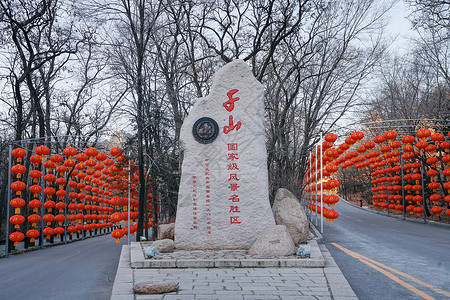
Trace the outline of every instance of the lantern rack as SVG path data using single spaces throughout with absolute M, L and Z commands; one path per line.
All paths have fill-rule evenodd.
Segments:
M 364 140 L 371 140 L 382 131 L 386 129 L 395 130 L 400 135 L 415 135 L 418 128 L 424 128 L 433 129 L 433 133 L 442 133 L 445 137 L 450 128 L 449 120 L 439 119 L 398 119 L 396 120 L 389 120 L 352 123 L 346 126 L 347 128 L 342 136 L 349 136 L 353 131 L 348 130 L 348 127 L 352 127 L 358 125 L 365 134 Z M 323 181 L 322 172 L 321 172 L 320 184 L 320 188 L 316 187 L 316 192 L 320 197 L 321 213 L 312 215 L 312 210 L 308 209 L 307 214 L 311 222 L 318 226 L 319 217 L 320 215 L 320 232 L 323 233 Z M 424 194 L 424 160 L 421 153 L 419 159 L 421 165 L 420 169 L 421 178 L 423 206 L 424 210 L 423 215 L 423 222 L 427 223 L 425 211 L 426 200 Z M 319 152 L 319 148 L 323 142 L 323 133 L 320 131 L 320 137 L 317 144 L 315 144 L 309 154 L 309 158 L 311 159 L 313 153 Z M 402 181 L 402 190 L 403 206 L 405 206 L 404 192 L 403 165 L 403 158 L 400 158 L 401 173 Z M 317 174 L 317 162 L 322 166 L 322 155 L 320 155 L 320 161 L 317 161 L 317 156 L 315 157 L 316 169 Z M 403 214 L 402 219 L 405 220 L 405 211 L 403 208 Z M 389 215 L 389 207 L 387 210 L 387 215 Z M 401 148 L 400 153 L 405 153 Z M 305 202 L 304 197 L 302 202 Z
M 7 199 L 6 203 L 7 207 L 6 212 L 6 227 L 5 250 L 5 257 L 8 257 L 9 251 L 10 206 L 10 202 L 12 197 L 11 192 L 11 182 L 12 174 L 11 170 L 12 166 L 12 153 L 13 147 L 20 147 L 27 151 L 28 158 L 34 149 L 33 145 L 44 144 L 49 147 L 50 153 L 54 150 L 62 150 L 70 144 L 82 149 L 88 148 L 88 145 L 92 145 L 89 147 L 95 147 L 100 150 L 104 150 L 116 146 L 120 146 L 124 143 L 113 141 L 101 141 L 89 142 L 86 137 L 69 135 L 64 136 L 52 136 L 11 141 L 9 142 L 8 169 L 8 178 Z M 44 209 L 42 207 L 41 212 L 39 243 L 38 249 L 44 249 L 45 245 L 43 232 L 44 226 L 43 213 Z M 64 222 L 64 238 L 62 235 L 60 242 L 67 243 L 67 208 L 64 209 L 64 214 L 66 218 Z M 84 239 L 85 234 L 85 230 L 84 228 L 81 234 L 81 239 Z M 44 164 L 41 162 L 41 172 L 44 168 Z M 66 203 L 67 196 L 64 196 L 63 202 Z M 130 238 L 131 234 L 128 234 L 128 243 L 130 243 Z M 128 187 L 128 198 L 130 198 L 130 192 Z M 40 197 L 40 198 L 44 198 L 42 191 Z M 26 180 L 31 181 L 30 176 Z M 130 206 L 130 201 L 128 201 L 128 206 Z M 128 207 L 128 212 L 130 212 L 130 207 Z M 129 215 L 127 219 L 131 219 Z

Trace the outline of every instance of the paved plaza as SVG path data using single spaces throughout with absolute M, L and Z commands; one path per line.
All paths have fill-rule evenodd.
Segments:
M 324 244 L 319 244 L 318 248 L 325 262 L 325 267 L 279 267 L 247 268 L 243 267 L 213 268 L 130 268 L 130 246 L 123 247 L 112 293 L 111 300 L 178 299 L 206 299 L 210 300 L 217 299 L 294 299 L 298 300 L 307 299 L 321 299 L 325 300 L 332 299 L 358 299 L 328 251 Z M 174 282 L 179 284 L 179 292 L 155 295 L 134 295 L 133 290 L 133 285 L 148 282 Z

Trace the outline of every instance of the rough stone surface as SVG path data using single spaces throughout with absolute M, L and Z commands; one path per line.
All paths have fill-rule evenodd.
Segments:
M 158 240 L 151 243 L 150 245 L 158 249 L 159 252 L 164 253 L 169 253 L 174 251 L 174 241 L 170 239 L 161 239 L 163 240 Z
M 309 233 L 309 222 L 305 212 L 301 204 L 296 198 L 289 190 L 283 188 L 279 188 L 277 192 L 275 198 L 272 208 L 276 224 L 279 225 L 285 225 L 287 228 L 293 240 L 294 244 L 306 243 Z
M 285 256 L 294 254 L 296 250 L 292 239 L 285 225 L 275 225 L 273 226 L 266 227 L 256 241 L 251 247 L 248 251 L 250 255 L 258 255 L 262 257 Z
M 263 86 L 253 77 L 250 67 L 243 60 L 235 60 L 218 71 L 213 78 L 210 95 L 198 99 L 185 120 L 181 129 L 181 147 L 184 153 L 175 226 L 175 245 L 177 249 L 194 250 L 249 249 L 265 227 L 275 225 L 273 214 L 269 203 L 264 118 Z M 194 139 L 193 126 L 197 120 L 204 117 L 212 118 L 218 125 L 218 136 L 212 143 L 204 144 Z M 233 125 L 241 125 L 231 130 L 231 120 Z
M 137 294 L 160 294 L 173 292 L 177 292 L 179 288 L 179 287 L 178 283 L 168 282 L 158 282 L 156 283 L 146 283 L 136 284 L 133 289 L 134 293 Z
M 158 231 L 157 238 L 158 240 L 163 239 L 174 239 L 174 233 L 175 223 L 171 223 L 167 224 L 160 224 L 158 227 Z

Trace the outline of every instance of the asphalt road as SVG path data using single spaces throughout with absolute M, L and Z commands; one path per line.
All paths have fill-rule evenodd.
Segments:
M 325 222 L 323 235 L 327 247 L 346 278 L 357 295 L 359 299 L 394 300 L 409 299 L 450 299 L 450 228 L 431 224 L 416 223 L 369 212 L 340 201 L 335 209 L 339 214 L 339 218 L 333 223 Z
M 126 244 L 126 239 L 117 245 L 111 235 L 106 235 L 72 243 L 48 248 L 18 255 L 12 255 L 7 258 L 0 259 L 0 299 L 12 300 L 17 299 L 59 299 L 86 299 L 93 300 L 110 298 L 114 278 L 116 273 L 122 245 Z

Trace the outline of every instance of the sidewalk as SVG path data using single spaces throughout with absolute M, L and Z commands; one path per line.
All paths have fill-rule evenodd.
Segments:
M 287 299 L 304 300 L 309 299 L 326 300 L 333 299 L 337 300 L 342 299 L 358 299 L 324 244 L 319 244 L 318 247 L 313 247 L 323 258 L 326 267 L 263 267 L 249 268 L 245 267 L 183 268 L 131 268 L 131 255 L 130 246 L 123 246 L 120 260 L 110 300 L 120 300 L 173 299 L 209 299 L 228 299 L 232 300 L 239 299 Z M 155 295 L 133 295 L 133 284 L 163 281 L 179 283 L 179 292 Z

